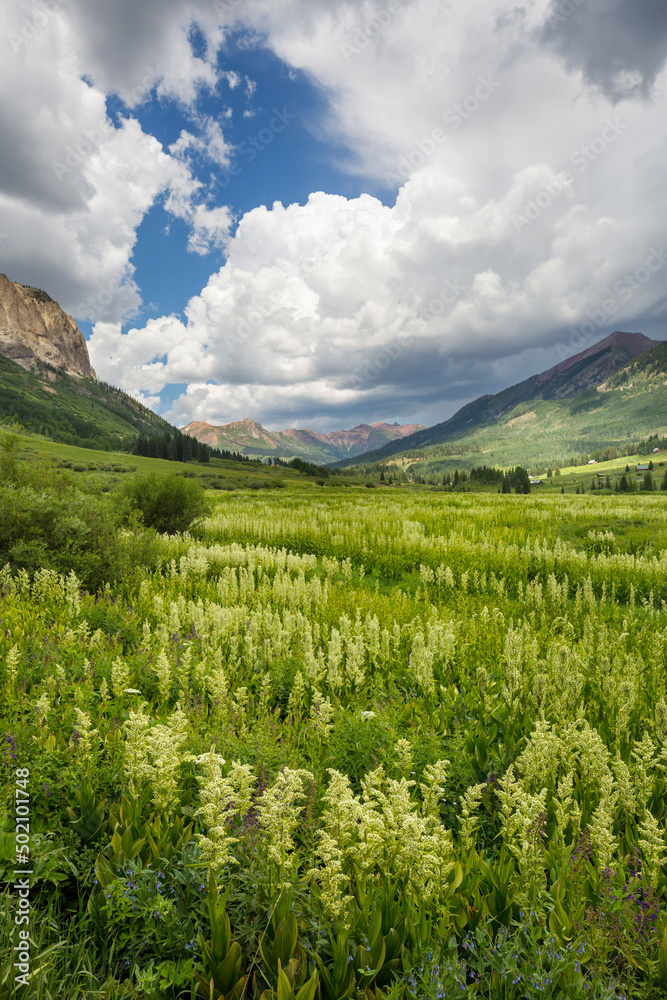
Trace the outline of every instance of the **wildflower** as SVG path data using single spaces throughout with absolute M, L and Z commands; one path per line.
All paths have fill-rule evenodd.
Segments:
M 119 656 L 112 662 L 111 673 L 111 685 L 113 694 L 115 698 L 120 698 L 123 693 L 128 689 L 130 680 L 130 671 L 128 666 Z
M 644 868 L 648 884 L 653 886 L 657 885 L 658 877 L 667 854 L 664 838 L 664 829 L 662 830 L 652 813 L 647 808 L 644 820 L 640 824 L 639 829 L 641 836 L 638 842 L 644 857 Z
M 311 773 L 302 769 L 293 770 L 285 767 L 278 775 L 273 785 L 264 792 L 258 805 L 258 813 L 261 826 L 267 835 L 268 853 L 269 857 L 278 868 L 280 873 L 279 888 L 287 888 L 290 884 L 288 878 L 295 861 L 293 835 L 298 826 L 302 806 L 305 795 L 303 788 L 304 780 L 314 781 Z
M 244 816 L 250 808 L 252 789 L 255 779 L 251 767 L 235 761 L 226 778 L 221 775 L 225 761 L 212 747 L 210 752 L 199 757 L 196 762 L 203 773 L 198 778 L 202 803 L 195 815 L 201 815 L 207 828 L 207 835 L 198 835 L 203 856 L 214 875 L 234 860 L 231 854 L 231 847 L 239 839 L 230 835 L 228 827 L 233 816 Z
M 51 702 L 47 693 L 45 691 L 35 705 L 34 710 L 37 717 L 38 725 L 43 726 L 47 725 L 47 718 L 48 714 L 51 709 Z
M 161 724 L 151 727 L 142 705 L 137 712 L 133 712 L 123 726 L 126 737 L 124 752 L 124 767 L 131 794 L 136 795 L 146 783 L 150 786 L 157 812 L 169 812 L 176 804 L 179 773 L 182 765 L 193 758 L 183 752 L 183 745 L 188 735 L 187 719 L 178 707 L 168 721 L 168 725 Z
M 323 734 L 325 738 L 328 737 L 332 729 L 333 708 L 329 699 L 323 697 L 316 687 L 313 691 L 313 699 L 311 711 L 311 719 L 315 724 L 318 730 Z
M 19 650 L 17 646 L 12 646 L 6 655 L 5 660 L 6 686 L 9 696 L 14 698 L 15 692 L 18 673 Z
M 484 783 L 469 787 L 460 800 L 461 816 L 460 820 L 461 826 L 461 841 L 463 846 L 466 851 L 470 851 L 475 846 L 472 835 L 477 826 L 475 813 L 480 803 L 485 786 Z
M 158 689 L 161 700 L 167 701 L 171 690 L 172 682 L 172 668 L 164 650 L 160 650 L 155 660 L 154 668 L 158 683 Z
M 406 776 L 410 774 L 413 765 L 412 748 L 412 744 L 406 739 L 402 738 L 397 741 L 395 749 L 396 761 L 399 772 Z
M 612 791 L 612 775 L 608 772 L 603 777 L 600 802 L 594 812 L 590 828 L 591 841 L 596 853 L 598 864 L 601 869 L 608 868 L 616 848 L 617 842 L 612 833 L 613 825 L 613 811 L 617 798 L 617 793 Z

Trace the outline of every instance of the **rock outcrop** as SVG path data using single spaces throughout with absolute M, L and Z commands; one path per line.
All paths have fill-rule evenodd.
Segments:
M 36 362 L 44 362 L 74 375 L 97 378 L 91 365 L 85 340 L 74 320 L 44 291 L 12 282 L 5 274 L 0 274 L 0 353 L 27 369 L 33 368 Z

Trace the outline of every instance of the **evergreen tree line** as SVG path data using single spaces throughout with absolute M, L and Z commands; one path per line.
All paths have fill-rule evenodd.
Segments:
M 652 492 L 658 489 L 657 483 L 651 471 L 646 471 L 639 486 L 635 481 L 633 477 L 623 474 L 615 487 L 616 492 L 633 492 L 637 490 L 637 484 L 640 491 Z M 659 489 L 663 491 L 667 491 L 667 470 L 660 483 Z
M 662 451 L 667 449 L 667 439 L 656 434 L 650 436 L 639 444 L 637 447 L 637 453 L 641 455 L 647 455 L 652 453 L 655 448 L 658 448 Z
M 148 436 L 141 434 L 134 440 L 131 450 L 134 455 L 186 463 L 191 462 L 209 463 L 211 458 L 230 460 L 251 464 L 260 462 L 255 459 L 250 459 L 237 452 L 222 450 L 210 446 L 174 428 L 172 432 L 166 431 L 159 434 Z
M 273 457 L 269 457 L 267 464 L 275 467 L 292 468 L 309 476 L 322 479 L 328 479 L 332 473 L 327 467 L 307 462 L 299 457 L 295 457 L 289 460 L 277 456 Z M 340 475 L 350 475 L 351 473 L 347 470 L 334 470 L 333 474 Z

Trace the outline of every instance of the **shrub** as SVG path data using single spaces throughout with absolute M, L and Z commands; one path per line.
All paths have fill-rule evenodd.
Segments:
M 8 484 L 0 486 L 0 566 L 8 563 L 13 570 L 23 569 L 30 573 L 46 568 L 66 574 L 72 570 L 88 589 L 97 590 L 107 581 L 128 580 L 138 567 L 155 564 L 156 554 L 154 534 L 141 530 L 121 533 L 119 507 L 108 497 L 97 497 L 67 486 L 65 482 L 57 482 L 45 488 Z
M 135 478 L 123 488 L 122 494 L 128 501 L 131 509 L 136 509 L 141 515 L 145 526 L 153 528 L 162 533 L 173 534 L 186 531 L 195 521 L 210 512 L 210 505 L 202 488 L 196 481 L 174 474 L 165 477 L 154 474 Z

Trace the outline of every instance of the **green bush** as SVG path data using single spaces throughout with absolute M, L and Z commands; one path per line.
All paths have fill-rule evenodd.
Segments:
M 206 497 L 205 492 L 197 482 L 176 474 L 165 476 L 152 474 L 144 476 L 137 477 L 123 487 L 122 496 L 128 501 L 130 508 L 139 512 L 145 526 L 156 529 L 159 533 L 174 534 L 185 531 L 197 520 L 210 512 L 210 504 Z
M 143 530 L 120 532 L 121 511 L 110 497 L 97 497 L 68 486 L 65 482 L 55 482 L 44 488 L 6 484 L 0 485 L 0 566 L 8 563 L 13 570 L 25 570 L 32 573 L 42 568 L 52 569 L 65 574 L 72 570 L 88 589 L 97 590 L 107 581 L 129 580 L 138 567 L 153 565 L 156 558 L 155 535 Z

